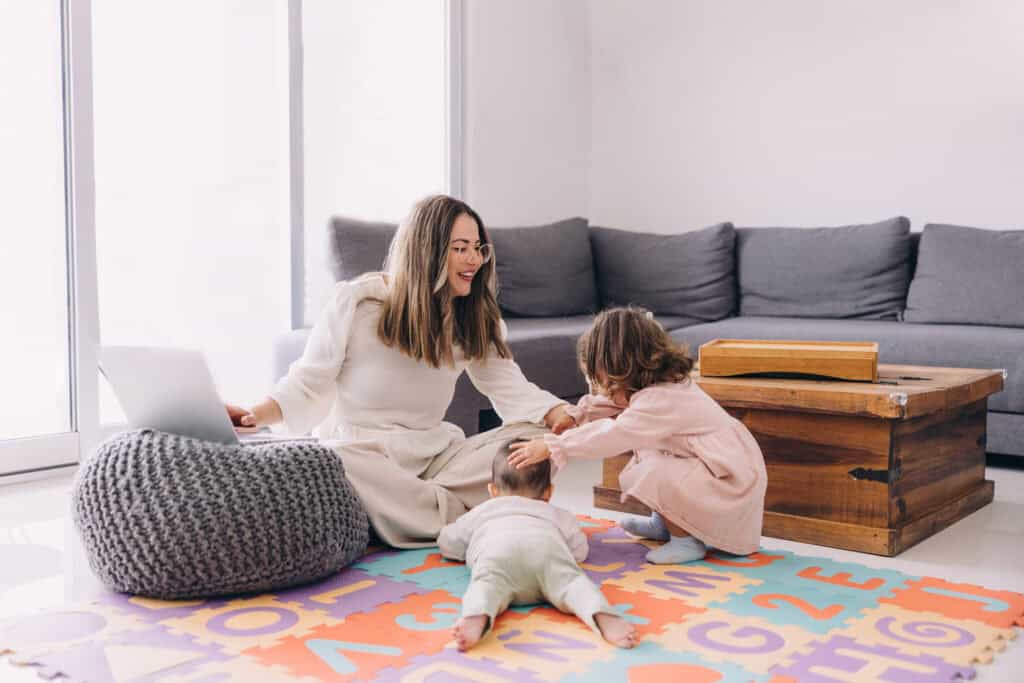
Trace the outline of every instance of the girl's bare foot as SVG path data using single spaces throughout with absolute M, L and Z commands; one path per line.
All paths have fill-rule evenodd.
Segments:
M 594 617 L 598 627 L 606 641 L 618 647 L 629 649 L 636 646 L 639 639 L 634 625 L 620 616 L 606 613 L 596 613 Z
M 481 638 L 484 630 L 487 624 L 488 618 L 486 614 L 464 617 L 460 618 L 456 623 L 453 630 L 453 634 L 457 647 L 461 651 L 465 651 L 473 647 Z

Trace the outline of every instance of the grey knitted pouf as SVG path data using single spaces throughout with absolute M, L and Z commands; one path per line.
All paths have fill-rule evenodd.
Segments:
M 73 515 L 93 571 L 112 590 L 163 599 L 203 597 L 272 590 L 317 580 L 337 571 L 366 551 L 369 525 L 364 509 L 344 474 L 342 463 L 334 451 L 313 441 L 264 443 L 257 445 L 226 445 L 148 430 L 121 433 L 104 442 L 80 468 L 73 487 Z

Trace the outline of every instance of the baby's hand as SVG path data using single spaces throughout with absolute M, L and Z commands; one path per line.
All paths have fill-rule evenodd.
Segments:
M 509 464 L 517 469 L 521 469 L 530 465 L 545 461 L 550 458 L 550 450 L 543 438 L 537 438 L 527 441 L 522 441 L 516 442 L 511 445 L 511 452 L 508 459 Z

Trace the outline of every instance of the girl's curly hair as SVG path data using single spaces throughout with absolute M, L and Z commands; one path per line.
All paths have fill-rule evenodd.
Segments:
M 577 344 L 577 353 L 581 367 L 592 381 L 600 380 L 612 394 L 623 390 L 627 397 L 640 390 L 657 383 L 687 381 L 694 362 L 688 355 L 686 346 L 676 343 L 646 309 L 635 306 L 609 308 L 596 316 L 591 328 L 580 337 Z

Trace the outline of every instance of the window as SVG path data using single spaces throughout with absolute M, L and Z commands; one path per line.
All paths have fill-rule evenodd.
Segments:
M 8 190 L 0 207 L 6 241 L 0 253 L 0 368 L 6 389 L 0 397 L 0 476 L 72 463 L 102 436 L 104 424 L 124 421 L 118 405 L 95 371 L 99 344 L 130 344 L 195 348 L 204 351 L 223 398 L 243 404 L 260 399 L 271 385 L 272 340 L 300 321 L 304 278 L 326 283 L 325 225 L 333 213 L 396 221 L 419 196 L 448 189 L 449 157 L 448 29 L 459 0 L 409 0 L 380 7 L 350 0 L 247 0 L 152 2 L 129 0 L 0 0 L 0 183 Z
M 398 222 L 418 198 L 447 190 L 446 79 L 446 4 L 441 0 L 381 3 L 358 0 L 304 0 L 302 26 L 304 111 L 306 324 L 311 325 L 333 283 L 327 265 L 327 226 L 331 216 L 340 214 L 365 219 Z
M 260 399 L 271 386 L 271 340 L 289 327 L 288 101 L 287 4 L 274 0 L 139 2 L 132 0 L 93 0 L 97 256 L 100 329 L 102 343 L 194 348 L 203 351 L 223 398 L 240 404 Z M 104 423 L 124 420 L 111 393 L 102 382 L 101 418 Z M 139 30 L 140 26 L 160 27 L 159 31 Z
M 0 253 L 0 297 L 3 303 L 0 318 L 0 377 L 4 377 L 4 391 L 0 393 L 0 440 L 70 432 L 71 422 L 67 232 L 65 218 L 64 145 L 60 3 L 56 1 L 1 0 L 0 5 L 0 137 L 0 187 L 5 188 L 0 206 L 0 220 L 4 237 Z

